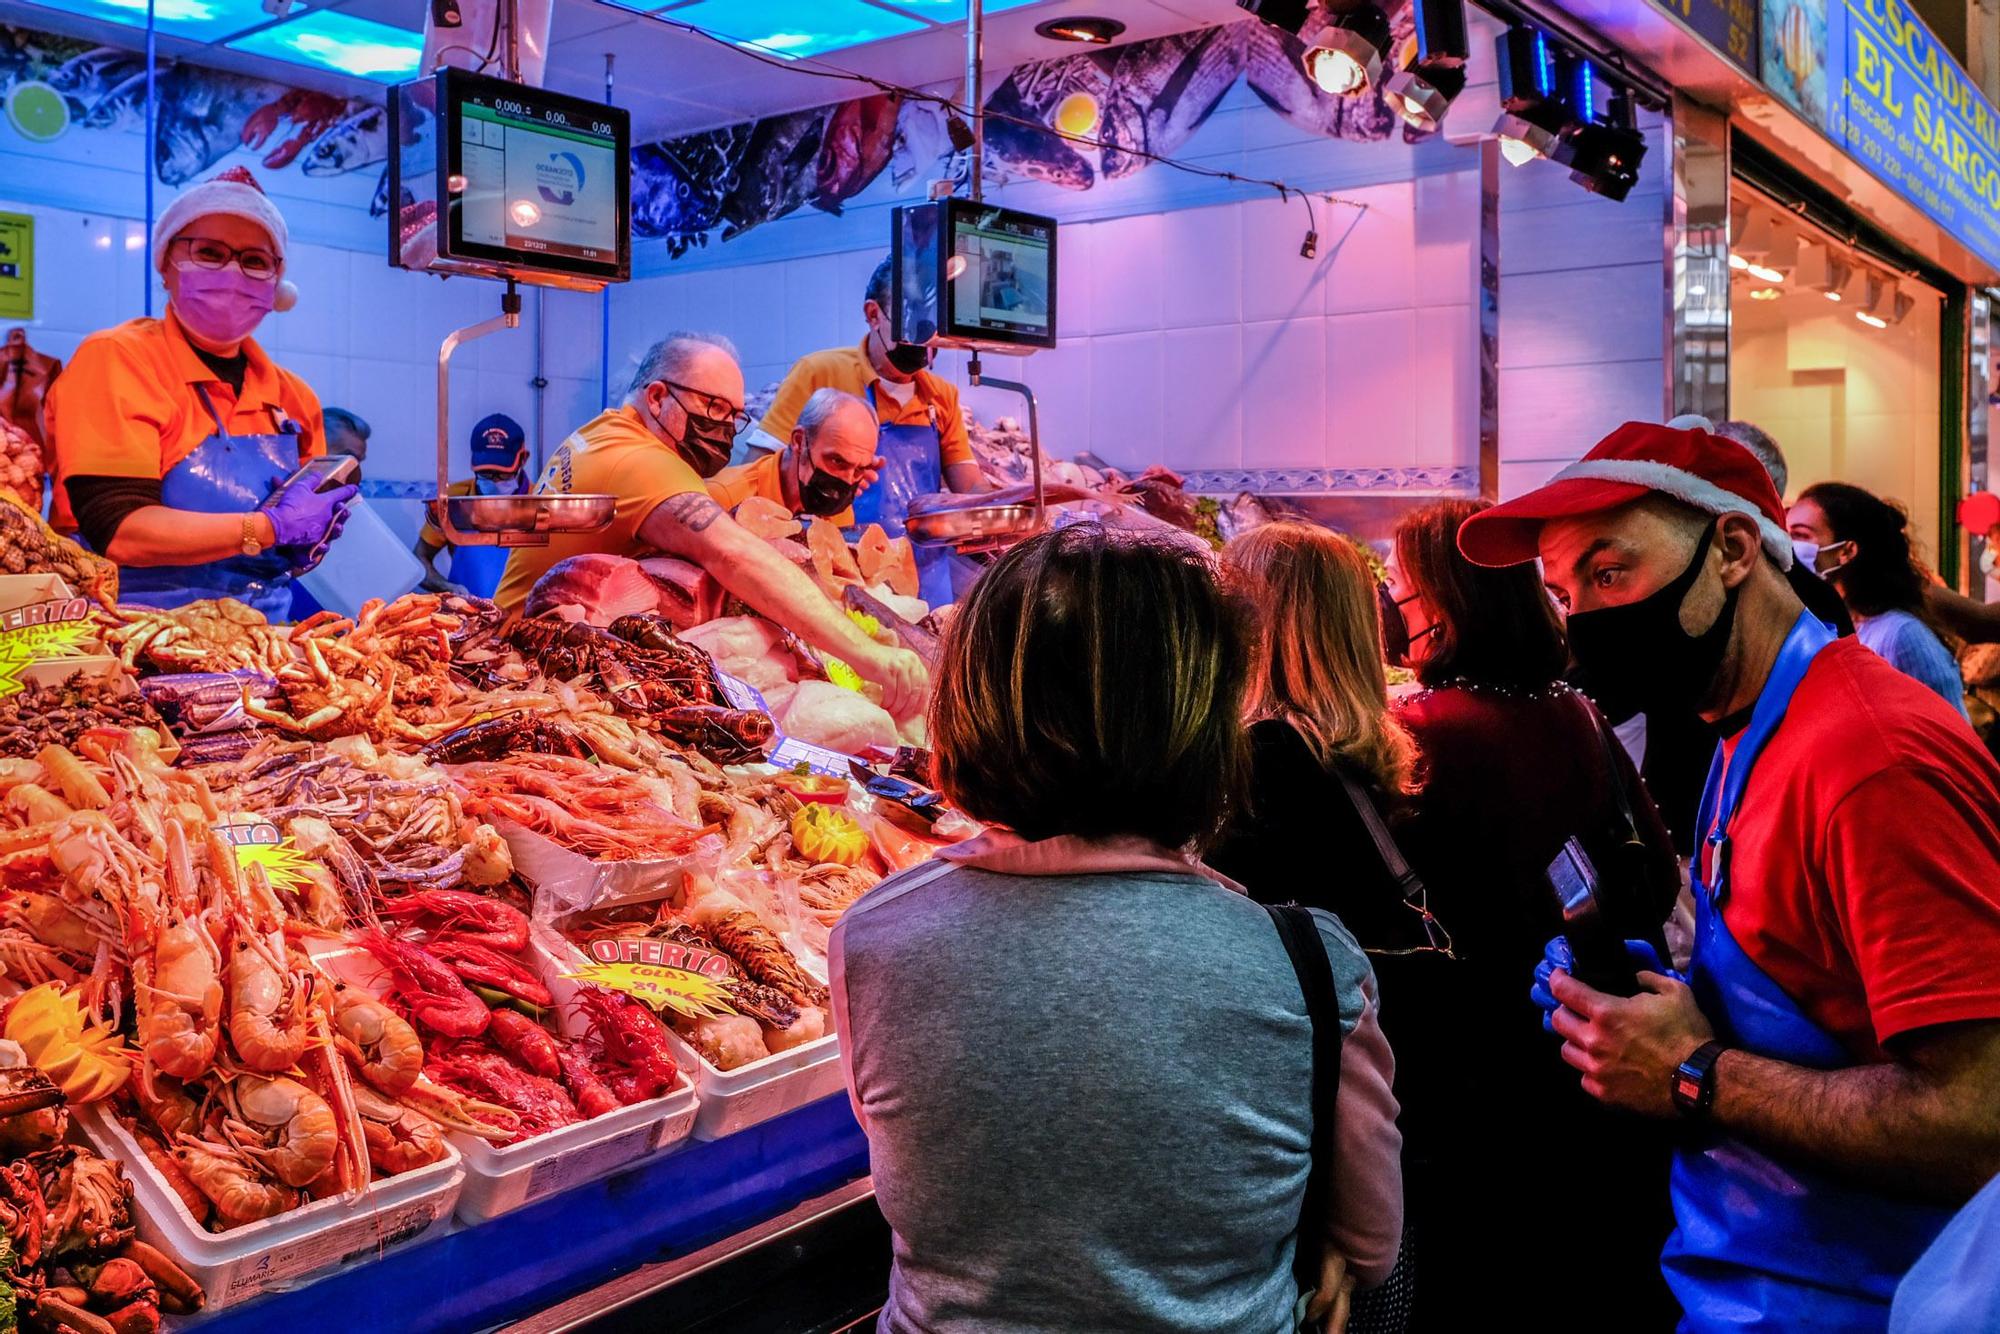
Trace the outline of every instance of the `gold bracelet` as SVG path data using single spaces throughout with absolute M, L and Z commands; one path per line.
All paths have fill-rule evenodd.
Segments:
M 259 536 L 255 524 L 255 512 L 242 515 L 241 544 L 242 553 L 247 557 L 255 557 L 261 555 L 264 549 L 264 545 Z

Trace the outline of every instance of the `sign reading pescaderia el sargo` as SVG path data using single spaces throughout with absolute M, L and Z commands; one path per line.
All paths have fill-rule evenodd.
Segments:
M 1663 8 L 1684 20 L 1687 25 L 1748 74 L 1758 76 L 1758 40 L 1759 0 L 1654 0 Z
M 1837 95 L 1830 99 L 1829 130 L 1859 162 L 1947 230 L 1986 263 L 2000 270 L 2000 114 L 1904 0 L 1834 0 L 1829 44 L 1844 75 Z

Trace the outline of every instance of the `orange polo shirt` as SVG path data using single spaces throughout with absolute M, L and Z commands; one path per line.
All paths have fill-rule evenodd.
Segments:
M 782 451 L 765 454 L 750 462 L 725 469 L 706 483 L 712 497 L 726 510 L 733 511 L 745 500 L 756 495 L 790 510 L 790 504 L 785 497 L 780 474 Z M 855 521 L 851 507 L 830 519 L 837 527 L 852 527 Z
M 868 357 L 866 338 L 859 345 L 815 352 L 800 359 L 786 376 L 760 425 L 762 430 L 781 442 L 789 441 L 799 414 L 813 391 L 828 387 L 868 400 L 867 386 L 879 379 Z M 878 422 L 883 425 L 935 425 L 940 437 L 940 469 L 974 459 L 955 385 L 927 370 L 917 372 L 909 401 L 899 404 L 885 392 L 874 395 Z
M 162 479 L 216 429 L 194 389 L 204 384 L 217 413 L 231 435 L 276 434 L 285 420 L 298 423 L 301 463 L 325 452 L 320 400 L 301 378 L 277 366 L 253 339 L 244 341 L 247 363 L 241 395 L 237 395 L 197 356 L 170 307 L 164 319 L 137 318 L 87 337 L 48 391 L 44 415 L 57 471 L 51 523 L 63 532 L 75 531 L 63 481 L 72 475 Z
M 677 452 L 649 432 L 636 408 L 628 405 L 603 412 L 569 436 L 551 457 L 535 490 L 539 494 L 608 494 L 617 498 L 614 518 L 606 528 L 595 532 L 553 535 L 547 546 L 514 548 L 494 598 L 509 614 L 520 611 L 535 583 L 557 561 L 585 553 L 640 554 L 639 528 L 657 505 L 677 494 L 707 492 L 702 478 Z

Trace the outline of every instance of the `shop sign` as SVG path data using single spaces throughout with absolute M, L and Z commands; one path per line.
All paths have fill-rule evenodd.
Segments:
M 0 318 L 25 320 L 33 318 L 34 220 L 32 216 L 12 213 L 0 213 Z
M 81 656 L 94 645 L 96 636 L 88 600 L 81 598 L 60 598 L 12 608 L 0 613 L 0 661 L 37 661 Z
M 276 825 L 264 820 L 215 826 L 215 832 L 223 842 L 233 848 L 238 870 L 246 872 L 253 866 L 262 868 L 268 883 L 274 889 L 298 891 L 308 886 L 316 863 L 296 849 L 290 839 L 284 837 Z
M 1695 32 L 1753 78 L 1759 76 L 1759 56 L 1757 38 L 1759 23 L 1759 0 L 1656 0 L 1662 7 L 1679 17 Z

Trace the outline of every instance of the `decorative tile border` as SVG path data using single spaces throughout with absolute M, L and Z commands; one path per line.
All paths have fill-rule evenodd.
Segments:
M 360 485 L 361 495 L 366 499 L 429 500 L 437 493 L 435 480 L 410 481 L 396 480 L 381 480 L 364 478 Z
M 1421 492 L 1473 495 L 1478 493 L 1478 469 L 1474 467 L 1384 467 L 1376 468 L 1197 470 L 1183 473 L 1185 489 L 1196 494 L 1231 495 L 1241 492 L 1283 495 L 1316 495 L 1379 492 Z

